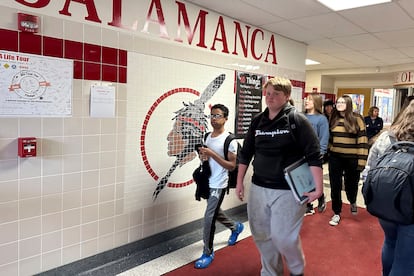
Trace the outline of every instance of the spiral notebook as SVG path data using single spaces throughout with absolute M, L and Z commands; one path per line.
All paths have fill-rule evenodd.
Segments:
M 306 192 L 311 192 L 315 190 L 315 182 L 309 166 L 304 157 L 290 165 L 284 169 L 285 178 L 291 189 L 295 199 L 302 204 L 307 201 L 307 196 L 302 195 Z

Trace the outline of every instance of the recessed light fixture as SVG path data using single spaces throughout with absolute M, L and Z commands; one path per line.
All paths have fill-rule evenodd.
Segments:
M 359 7 L 363 7 L 377 4 L 388 3 L 392 1 L 393 0 L 319 0 L 317 1 L 321 3 L 327 7 L 335 11 L 337 11 L 355 8 Z
M 314 65 L 319 64 L 321 63 L 310 59 L 306 59 L 305 61 L 305 65 Z

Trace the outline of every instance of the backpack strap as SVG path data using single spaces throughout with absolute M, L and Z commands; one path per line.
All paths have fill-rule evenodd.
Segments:
M 228 156 L 227 156 L 230 144 L 232 140 L 236 139 L 235 135 L 233 133 L 229 132 L 229 134 L 226 138 L 224 144 L 224 151 L 223 149 L 225 160 L 229 161 L 228 160 Z
M 204 141 L 205 143 L 208 136 L 211 132 L 206 132 L 204 135 Z
M 297 126 L 295 121 L 295 117 L 296 109 L 290 111 L 287 115 L 289 127 L 291 131 L 289 132 L 292 134 L 292 138 L 295 143 L 297 142 L 297 140 L 296 138 L 298 134 L 297 133 Z
M 224 144 L 224 146 L 223 151 L 225 160 L 229 161 L 228 160 L 227 153 L 228 153 L 229 147 L 232 140 L 236 139 L 236 137 L 233 133 L 229 132 L 229 134 L 226 138 Z M 210 134 L 212 132 L 206 132 L 204 135 L 204 142 L 205 142 L 207 138 Z
M 233 133 L 229 132 L 229 134 L 226 138 L 224 144 L 223 153 L 224 151 L 224 156 L 225 160 L 229 161 L 228 156 L 228 152 L 230 144 L 236 137 Z M 231 176 L 232 176 L 230 171 L 228 171 L 229 181 L 229 182 L 226 189 L 227 193 L 228 195 L 230 191 L 230 180 Z M 236 169 L 238 162 L 236 158 L 236 160 Z M 236 178 L 237 176 L 237 170 L 235 170 L 236 172 Z M 232 172 L 234 172 L 233 170 Z M 239 147 L 239 144 L 238 145 Z

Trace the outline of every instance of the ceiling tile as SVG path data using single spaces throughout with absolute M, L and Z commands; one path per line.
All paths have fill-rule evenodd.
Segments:
M 412 29 L 408 29 L 397 31 L 393 31 L 376 33 L 374 34 L 377 38 L 394 47 L 403 47 L 414 46 L 414 28 L 410 28 Z
M 406 55 L 411 58 L 414 58 L 414 47 L 407 47 L 405 48 L 398 48 L 398 50 Z
M 364 30 L 357 26 L 335 13 L 322 14 L 324 15 L 307 17 L 299 19 L 291 20 L 295 23 L 303 27 L 303 28 L 311 30 L 312 32 L 328 38 L 337 37 L 347 35 L 361 34 L 365 32 Z
M 331 10 L 326 7 L 315 0 L 259 0 L 253 1 L 245 0 L 241 2 L 245 2 L 255 7 L 260 9 L 264 9 L 277 16 L 287 19 L 292 19 L 318 15 L 331 12 Z
M 360 51 L 368 56 L 370 56 L 375 57 L 380 60 L 386 60 L 390 58 L 394 59 L 398 59 L 409 58 L 403 53 L 395 49 L 375 49 L 377 50 L 364 51 Z
M 339 12 L 339 13 L 352 22 L 357 25 L 369 32 L 381 32 L 395 30 L 399 30 L 405 28 L 412 28 L 414 25 L 414 21 L 400 6 L 395 3 L 390 3 L 388 4 L 376 5 L 367 7 L 348 10 L 343 11 Z
M 304 42 L 323 38 L 320 36 L 312 33 L 302 27 L 288 21 L 284 21 L 282 22 L 278 22 L 276 23 L 263 25 L 262 27 L 267 30 L 274 33 L 283 35 L 283 36 L 302 42 Z
M 370 34 L 359 34 L 361 35 L 356 35 L 343 37 L 335 38 L 332 39 L 340 44 L 355 50 L 367 50 L 376 49 L 389 48 L 390 46 L 386 43 L 380 40 L 374 36 Z
M 331 53 L 340 52 L 346 50 L 348 50 L 348 48 L 330 39 L 322 39 L 320 40 L 316 40 L 309 43 L 308 47 L 315 51 L 319 51 L 322 53 Z

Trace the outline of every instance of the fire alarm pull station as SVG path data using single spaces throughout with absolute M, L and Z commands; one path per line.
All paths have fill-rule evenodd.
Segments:
M 37 147 L 36 138 L 34 137 L 22 137 L 18 138 L 18 156 L 21 157 L 31 157 L 36 156 L 36 151 Z

